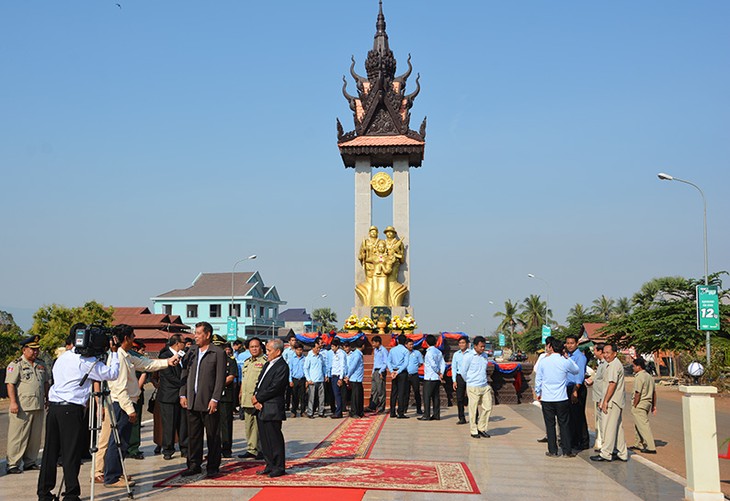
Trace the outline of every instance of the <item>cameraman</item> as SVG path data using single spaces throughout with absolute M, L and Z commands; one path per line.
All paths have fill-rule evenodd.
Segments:
M 81 451 L 77 444 L 80 442 L 82 434 L 87 431 L 87 424 L 84 420 L 84 410 L 89 400 L 92 381 L 109 381 L 117 378 L 119 373 L 119 362 L 116 345 L 109 343 L 111 348 L 110 363 L 108 367 L 95 357 L 81 355 L 72 350 L 68 350 L 57 359 L 53 368 L 53 377 L 54 383 L 49 392 L 49 410 L 47 416 L 44 449 L 37 490 L 38 501 L 50 501 L 55 498 L 52 492 L 56 482 L 56 467 L 59 455 L 62 455 L 65 487 L 65 501 L 75 501 L 80 499 L 80 487 L 78 479 L 81 459 Z M 70 331 L 71 335 L 75 336 L 77 330 L 86 328 L 86 324 L 75 324 Z
M 176 355 L 166 359 L 159 359 L 153 360 L 143 356 L 132 356 L 129 352 L 133 347 L 135 336 L 133 328 L 125 324 L 121 324 L 114 327 L 114 335 L 121 342 L 118 350 L 119 366 L 119 375 L 117 379 L 109 383 L 110 396 L 119 433 L 121 450 L 126 455 L 133 424 L 137 422 L 138 416 L 135 409 L 135 404 L 139 398 L 141 392 L 135 371 L 146 372 L 158 371 L 177 364 L 180 358 Z M 109 487 L 125 487 L 125 482 L 121 478 L 123 471 L 116 442 L 111 436 L 105 456 L 104 479 L 104 486 Z M 130 487 L 135 482 L 129 481 Z

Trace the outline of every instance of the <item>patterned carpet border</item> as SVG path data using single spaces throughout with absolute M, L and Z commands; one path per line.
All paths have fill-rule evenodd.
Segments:
M 479 494 L 480 492 L 472 475 L 465 463 L 449 462 L 401 460 L 344 459 L 339 458 L 329 459 L 304 458 L 288 461 L 286 467 L 288 474 L 277 478 L 256 475 L 255 472 L 264 467 L 261 461 L 230 461 L 221 467 L 222 477 L 207 480 L 203 474 L 184 478 L 177 474 L 158 483 L 155 487 L 216 488 L 260 488 L 273 486 L 290 487 L 327 487 L 399 491 Z
M 348 418 L 340 424 L 308 454 L 306 458 L 340 458 L 345 459 L 368 458 L 374 446 L 387 418 L 386 414 L 377 415 L 373 414 L 359 419 Z

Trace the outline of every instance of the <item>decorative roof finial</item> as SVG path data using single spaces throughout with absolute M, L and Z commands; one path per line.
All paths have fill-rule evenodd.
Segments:
M 386 24 L 385 19 L 382 8 L 382 0 L 379 0 L 379 11 L 376 24 L 377 34 L 385 33 L 386 28 Z

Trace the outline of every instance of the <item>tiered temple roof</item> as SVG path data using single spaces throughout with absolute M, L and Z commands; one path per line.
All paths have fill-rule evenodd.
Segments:
M 407 63 L 409 68 L 401 75 L 396 77 L 396 60 L 389 46 L 381 0 L 378 13 L 373 48 L 368 53 L 365 65 L 367 78 L 359 75 L 355 72 L 355 59 L 353 55 L 350 73 L 355 82 L 358 96 L 350 95 L 347 90 L 347 79 L 343 76 L 343 93 L 353 113 L 355 130 L 345 133 L 341 122 L 337 119 L 338 139 L 338 146 L 346 167 L 354 167 L 356 156 L 370 156 L 371 166 L 386 167 L 392 166 L 394 156 L 400 155 L 407 156 L 411 167 L 420 167 L 423 159 L 425 140 L 426 118 L 422 123 L 418 132 L 410 130 L 410 110 L 420 90 L 419 74 L 415 82 L 415 90 L 409 94 L 405 93 L 407 80 L 413 71 L 409 56 Z

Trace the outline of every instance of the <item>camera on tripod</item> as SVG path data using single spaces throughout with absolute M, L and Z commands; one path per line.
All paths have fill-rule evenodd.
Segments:
M 76 329 L 74 345 L 76 352 L 85 357 L 100 357 L 106 353 L 110 345 L 110 341 L 113 341 L 115 346 L 119 346 L 120 342 L 115 334 L 113 329 L 105 325 L 104 322 L 95 322 L 85 327 Z

